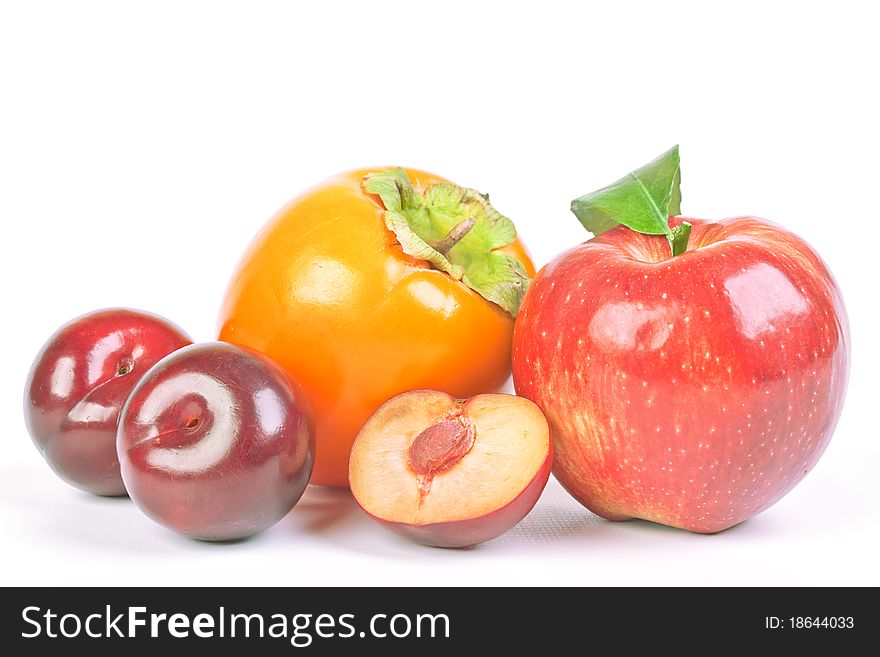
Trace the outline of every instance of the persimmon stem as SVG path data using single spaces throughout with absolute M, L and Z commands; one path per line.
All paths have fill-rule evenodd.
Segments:
M 442 240 L 433 245 L 434 249 L 440 253 L 445 257 L 452 248 L 463 238 L 468 234 L 475 224 L 475 218 L 471 216 L 463 220 L 454 226 Z

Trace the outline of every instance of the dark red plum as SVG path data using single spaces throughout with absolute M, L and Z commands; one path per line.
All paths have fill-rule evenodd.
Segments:
M 314 427 L 309 406 L 298 386 L 277 364 L 259 353 L 225 343 L 215 342 L 189 346 L 163 359 L 139 382 L 122 411 L 117 444 L 123 479 L 135 504 L 155 521 L 175 531 L 202 540 L 233 540 L 247 537 L 271 527 L 294 507 L 307 486 L 314 461 Z
M 115 447 L 117 421 L 122 406 L 137 382 L 155 363 L 168 354 L 191 343 L 191 339 L 176 326 L 161 317 L 140 311 L 116 308 L 91 312 L 70 322 L 57 331 L 42 348 L 32 365 L 25 388 L 24 415 L 29 433 L 47 462 L 62 479 L 76 487 L 96 494 L 109 496 L 125 494 Z

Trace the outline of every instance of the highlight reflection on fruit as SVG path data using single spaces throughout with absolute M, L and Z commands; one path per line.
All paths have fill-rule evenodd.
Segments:
M 440 391 L 418 390 L 396 396 L 381 406 L 360 431 L 352 450 L 350 464 L 351 491 L 362 508 L 381 523 L 400 534 L 426 544 L 444 547 L 466 547 L 495 538 L 518 523 L 535 505 L 549 477 L 553 454 L 547 422 L 536 405 L 525 399 L 505 394 L 484 394 L 460 401 Z
M 511 222 L 497 213 L 483 196 L 421 171 L 383 168 L 338 174 L 299 196 L 281 210 L 257 236 L 242 259 L 227 292 L 220 315 L 220 339 L 253 348 L 273 358 L 301 383 L 314 408 L 317 434 L 317 452 L 313 483 L 347 487 L 350 447 L 360 427 L 381 404 L 394 395 L 416 388 L 437 388 L 460 398 L 499 389 L 509 377 L 511 341 L 516 310 L 533 270 Z
M 187 347 L 159 362 L 138 384 L 121 412 L 117 447 L 123 478 L 134 503 L 151 518 L 170 529 L 202 540 L 230 540 L 250 536 L 272 526 L 292 509 L 306 488 L 313 463 L 313 427 L 307 401 L 282 369 L 261 354 L 227 344 L 207 343 Z

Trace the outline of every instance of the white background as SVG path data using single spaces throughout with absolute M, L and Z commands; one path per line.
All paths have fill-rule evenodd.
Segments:
M 0 506 L 3 521 L 2 584 L 880 584 L 877 393 L 878 261 L 878 43 L 869 3 L 591 3 L 382 2 L 246 3 L 3 3 L 0 14 L 0 278 L 2 282 Z M 704 537 L 641 522 L 614 524 L 598 520 L 552 483 L 533 514 L 509 534 L 474 550 L 446 551 L 410 544 L 373 525 L 341 491 L 312 489 L 287 519 L 254 540 L 231 545 L 202 544 L 176 536 L 141 516 L 129 501 L 90 497 L 57 481 L 33 448 L 22 423 L 21 400 L 26 371 L 43 341 L 63 322 L 90 309 L 121 304 L 151 310 L 173 319 L 199 340 L 213 339 L 219 301 L 238 256 L 262 223 L 292 195 L 338 170 L 381 164 L 420 166 L 491 194 L 495 206 L 513 219 L 539 265 L 586 237 L 567 204 L 676 144 L 682 144 L 684 213 L 707 218 L 753 213 L 786 225 L 814 245 L 835 272 L 849 307 L 853 349 L 850 387 L 842 420 L 825 457 L 799 487 L 769 511 L 723 534 Z

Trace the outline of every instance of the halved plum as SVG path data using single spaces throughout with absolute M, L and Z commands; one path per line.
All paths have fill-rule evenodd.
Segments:
M 539 408 L 527 399 L 505 394 L 482 394 L 463 401 L 436 390 L 416 390 L 397 395 L 381 406 L 363 426 L 354 443 L 350 457 L 349 474 L 351 490 L 359 505 L 371 516 L 398 533 L 425 544 L 441 547 L 467 547 L 492 539 L 516 525 L 533 508 L 547 483 L 552 463 L 552 448 L 548 423 Z

